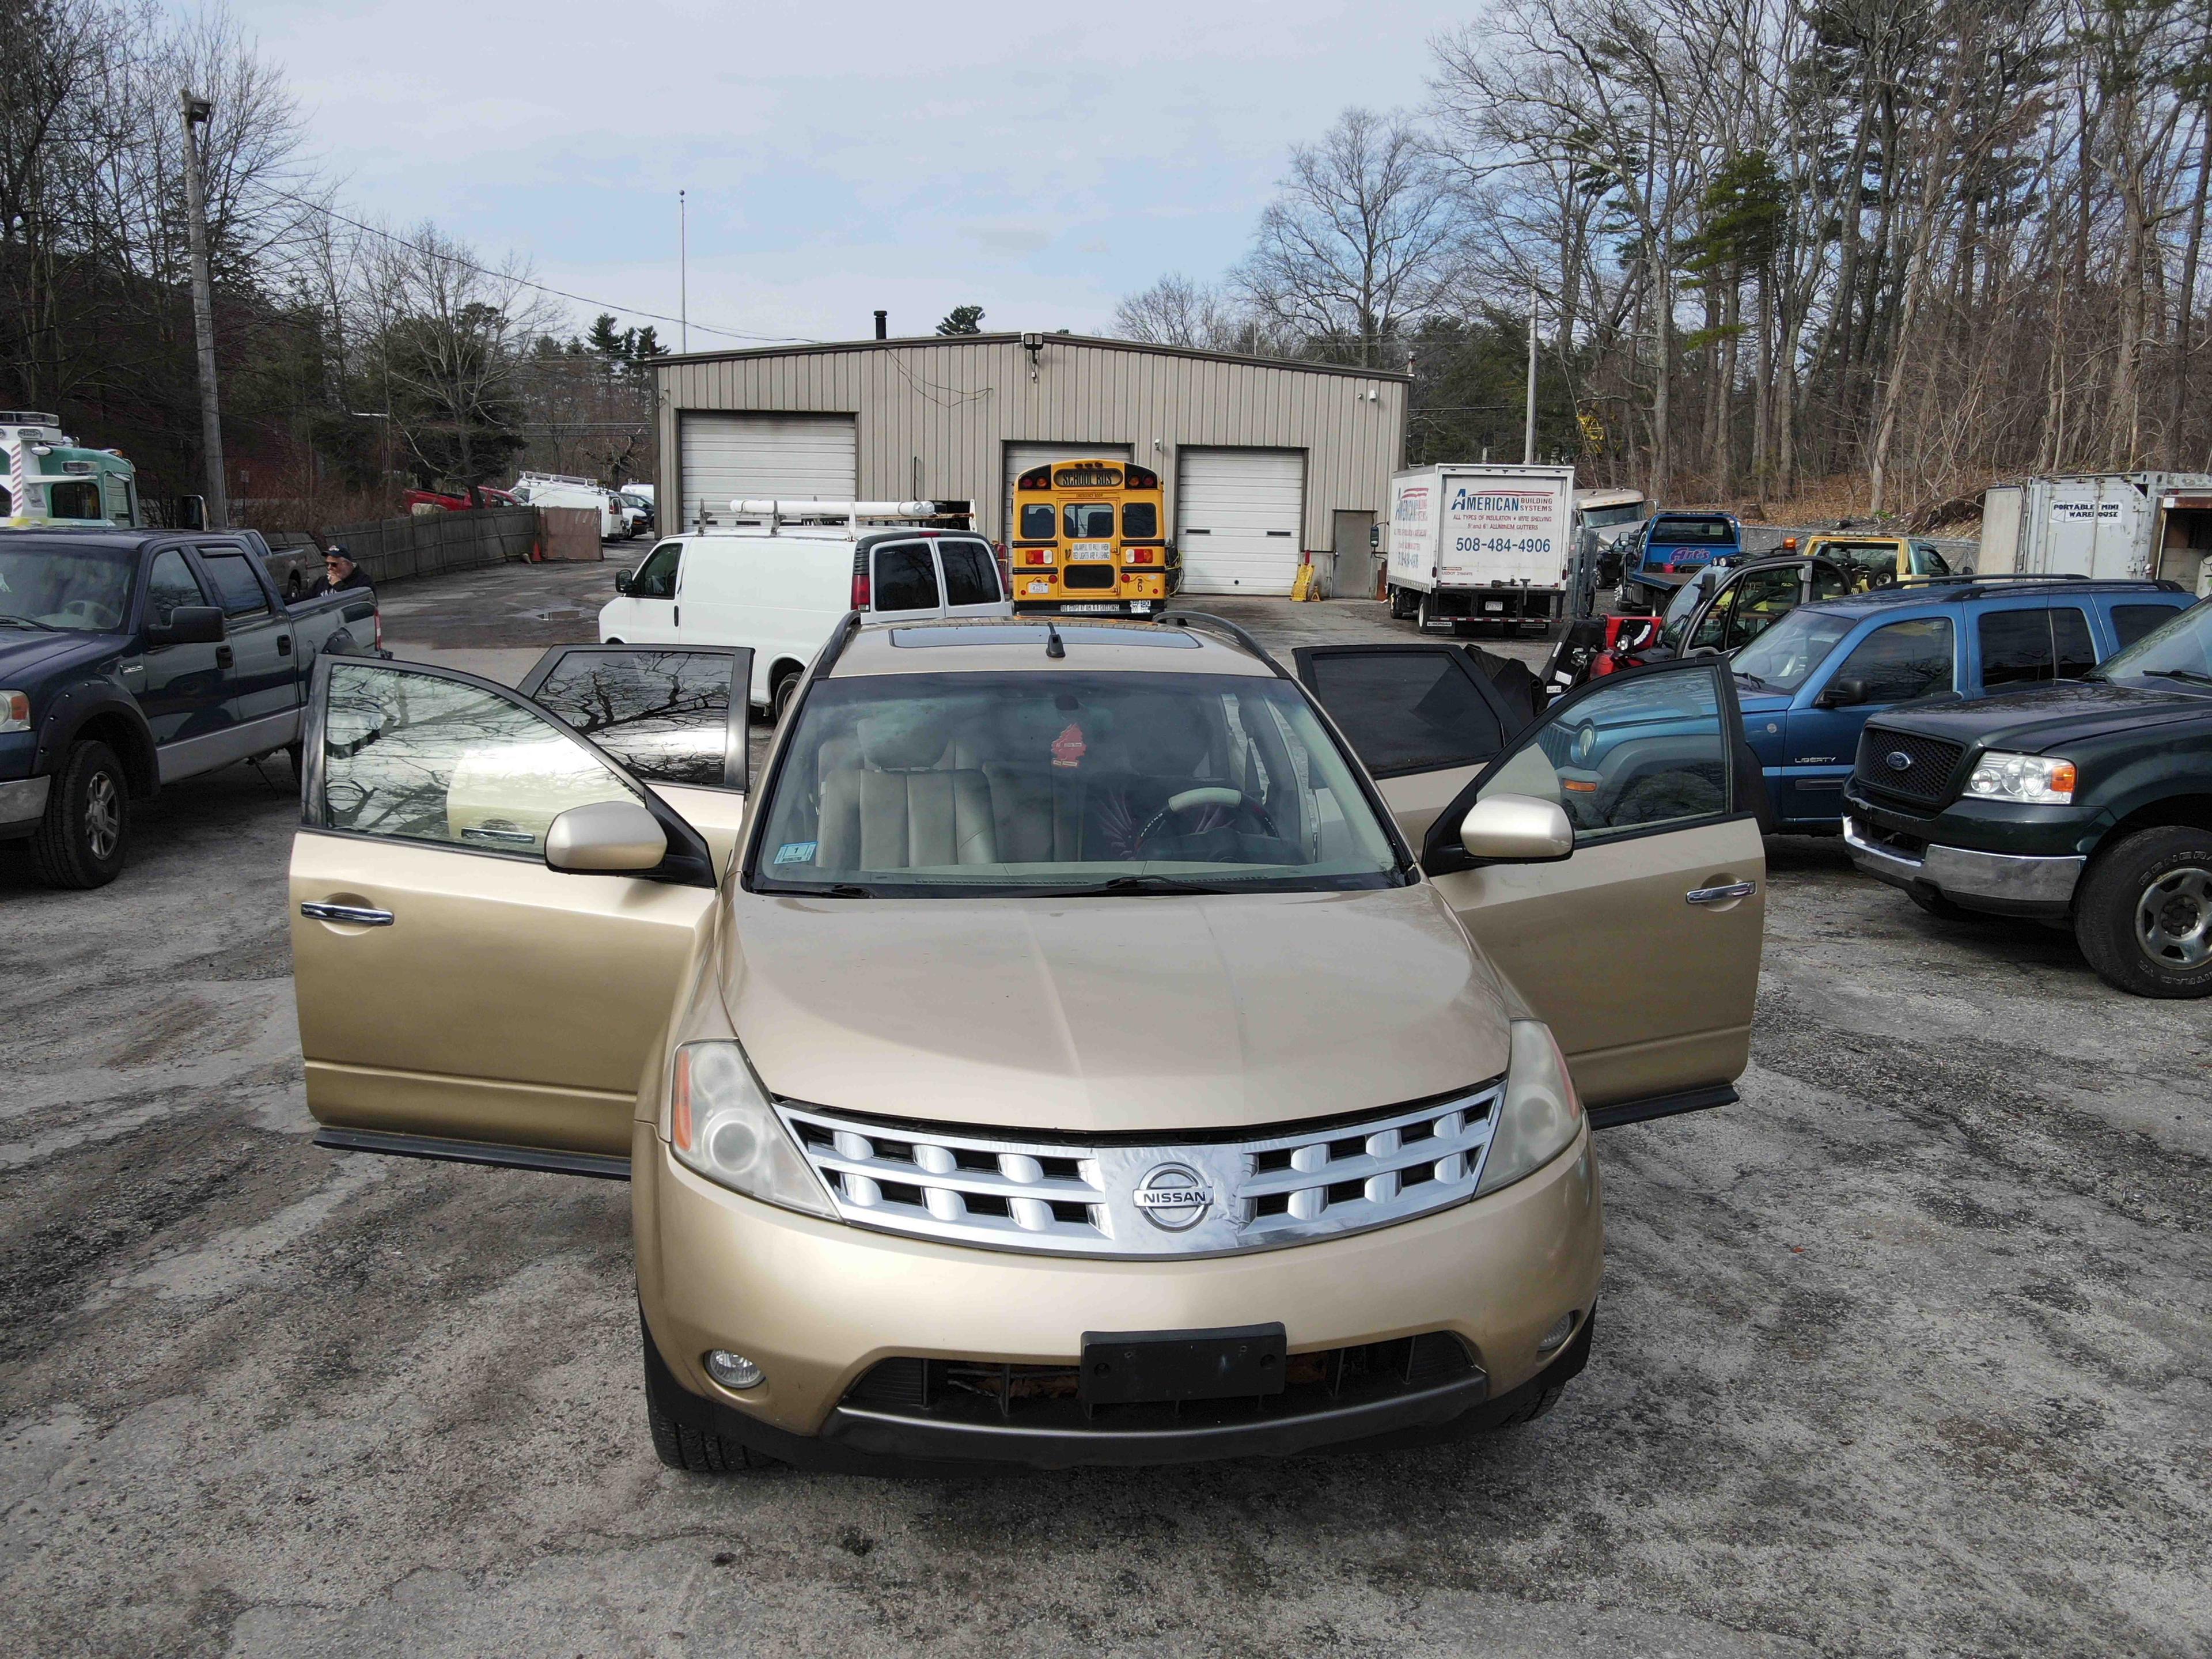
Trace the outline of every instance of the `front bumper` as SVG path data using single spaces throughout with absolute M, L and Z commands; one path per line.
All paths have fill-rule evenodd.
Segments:
M 26 834 L 36 827 L 44 814 L 52 778 L 40 776 L 0 783 L 0 837 Z
M 2067 914 L 2086 860 L 2081 856 L 2027 856 L 1984 852 L 1930 842 L 1917 850 L 1885 840 L 1877 830 L 1846 807 L 1843 832 L 1855 864 L 1862 871 L 1901 889 L 1933 893 L 1967 907 L 1998 914 L 2055 918 Z
M 904 1459 L 1060 1467 L 1287 1453 L 1399 1434 L 1438 1434 L 1509 1414 L 1528 1401 L 1526 1385 L 1578 1370 L 1602 1267 L 1598 1185 L 1589 1133 L 1540 1171 L 1498 1192 L 1429 1217 L 1340 1239 L 1208 1259 L 1076 1260 L 949 1246 L 800 1216 L 727 1193 L 676 1164 L 652 1124 L 640 1123 L 632 1162 L 640 1295 L 649 1340 L 678 1392 L 721 1431 L 783 1460 L 842 1468 Z M 1020 1365 L 1074 1365 L 1087 1331 L 1196 1330 L 1280 1322 L 1292 1357 L 1443 1331 L 1467 1345 L 1472 1374 L 1351 1408 L 1180 1431 L 1047 1431 L 920 1421 L 847 1400 L 852 1387 L 878 1362 L 908 1357 Z M 767 1380 L 739 1395 L 708 1378 L 702 1357 L 714 1347 L 742 1352 L 763 1366 Z M 1563 1351 L 1540 1355 L 1539 1340 L 1569 1311 L 1582 1327 Z

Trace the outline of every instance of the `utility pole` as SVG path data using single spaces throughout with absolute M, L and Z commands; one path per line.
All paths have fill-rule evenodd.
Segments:
M 688 216 L 687 191 L 679 190 L 679 316 L 681 350 L 688 354 Z
M 1524 438 L 1524 465 L 1534 465 L 1535 459 L 1537 367 L 1537 289 L 1532 282 L 1529 309 Z
M 194 129 L 211 120 L 214 104 L 186 89 L 180 92 L 185 150 L 185 171 L 193 304 L 206 471 L 209 528 L 228 528 L 228 514 L 213 331 L 211 284 L 202 158 Z

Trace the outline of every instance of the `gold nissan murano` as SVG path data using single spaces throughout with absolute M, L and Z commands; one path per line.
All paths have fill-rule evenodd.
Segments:
M 568 647 L 550 651 L 517 690 L 436 667 L 352 657 L 318 664 L 289 895 L 307 1097 L 325 1146 L 629 1180 L 647 1419 L 661 1460 L 697 1472 L 769 1463 L 867 1471 L 1146 1463 L 1443 1441 L 1541 1415 L 1590 1355 L 1602 1261 L 1595 1128 L 1726 1103 L 1746 1060 L 1764 920 L 1758 787 L 1724 661 L 1695 659 L 1597 680 L 1529 721 L 1458 647 L 1431 641 L 1302 649 L 1288 672 L 1231 623 L 1181 613 L 1152 623 L 1001 621 L 840 627 L 809 672 L 756 781 L 747 775 L 749 652 L 702 647 Z

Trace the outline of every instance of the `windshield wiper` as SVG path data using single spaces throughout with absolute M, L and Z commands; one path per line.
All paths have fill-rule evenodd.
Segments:
M 52 624 L 46 623 L 35 618 L 18 616 L 8 613 L 0 613 L 0 622 L 41 630 L 55 632 L 66 631 Z
M 2190 683 L 2212 685 L 2212 676 L 2190 670 L 2176 668 L 2143 670 L 2144 677 L 2171 678 Z
M 1097 884 L 1052 890 L 1039 896 L 1074 896 L 1123 895 L 1158 896 L 1199 896 L 1218 895 L 1238 890 L 1233 888 L 1192 882 L 1173 877 L 1146 874 L 1118 876 Z
M 1754 689 L 1764 689 L 1765 685 L 1764 679 L 1755 674 L 1737 668 L 1731 671 L 1736 678 L 1748 682 Z

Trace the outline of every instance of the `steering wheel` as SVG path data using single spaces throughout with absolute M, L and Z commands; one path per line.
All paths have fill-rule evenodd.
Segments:
M 1170 816 L 1203 808 L 1224 808 L 1251 815 L 1269 837 L 1282 839 L 1261 803 L 1235 787 L 1209 786 L 1190 788 L 1170 797 L 1163 808 L 1151 817 L 1138 832 L 1135 843 L 1140 849 Z

